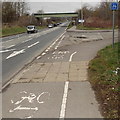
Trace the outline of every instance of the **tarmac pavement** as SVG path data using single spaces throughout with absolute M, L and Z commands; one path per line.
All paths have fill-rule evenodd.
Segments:
M 87 70 L 88 66 L 90 60 L 94 58 L 98 50 L 106 46 L 111 44 L 111 38 L 112 40 L 111 32 L 102 33 L 96 32 L 98 33 L 78 33 L 74 32 L 67 32 L 59 39 L 55 41 L 41 54 L 30 64 L 17 75 L 12 79 L 12 82 L 8 88 L 4 91 L 2 95 L 3 99 L 3 118 L 23 118 L 21 119 L 30 118 L 103 118 L 103 116 L 101 115 L 98 102 L 96 100 L 95 95 L 88 80 L 87 74 Z M 103 38 L 106 37 L 106 39 Z M 117 32 L 116 35 L 117 37 Z

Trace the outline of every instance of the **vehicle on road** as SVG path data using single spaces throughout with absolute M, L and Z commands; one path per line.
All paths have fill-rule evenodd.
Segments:
M 53 24 L 49 24 L 48 27 L 49 28 L 53 28 L 55 26 Z
M 54 27 L 57 27 L 57 24 L 55 22 Z
M 37 33 L 38 32 L 37 28 L 33 25 L 29 25 L 31 26 L 27 26 L 27 31 L 28 35 L 30 33 Z

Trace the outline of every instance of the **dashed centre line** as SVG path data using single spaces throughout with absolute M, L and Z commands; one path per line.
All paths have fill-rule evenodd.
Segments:
M 27 47 L 30 48 L 34 46 L 39 43 L 39 41 Z
M 2 53 L 9 52 L 14 50 L 16 49 L 12 49 L 8 50 L 4 50 L 0 51 L 0 53 Z
M 31 38 L 22 42 L 23 43 L 27 42 L 33 39 Z

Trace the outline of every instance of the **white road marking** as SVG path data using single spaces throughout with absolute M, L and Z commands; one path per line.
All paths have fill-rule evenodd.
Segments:
M 72 53 L 70 57 L 69 62 L 73 61 L 72 60 L 73 55 L 77 53 L 78 52 L 73 52 L 75 53 Z
M 17 101 L 14 103 L 12 99 L 11 102 L 11 103 L 15 105 L 19 105 L 13 109 L 10 109 L 9 112 L 13 112 L 19 110 L 19 111 L 22 110 L 29 110 L 38 111 L 39 110 L 38 107 L 30 107 L 24 106 L 23 107 L 22 102 L 26 100 L 30 103 L 33 103 L 37 100 L 38 103 L 41 104 L 45 103 L 45 102 L 43 99 L 41 102 L 40 98 L 44 95 L 47 95 L 48 96 L 47 100 L 48 98 L 49 100 L 50 94 L 49 92 L 43 92 L 37 96 L 33 93 L 31 93 L 27 96 L 28 95 L 23 95 L 25 96 L 21 97 L 21 100 Z M 21 92 L 20 93 L 28 94 L 27 93 L 26 91 L 25 91 Z
M 42 56 L 46 54 L 47 53 L 42 53 Z
M 11 101 L 12 105 L 14 103 L 12 99 Z
M 48 47 L 47 49 L 49 52 L 50 48 L 50 47 Z
M 16 49 L 11 49 L 9 50 L 4 50 L 0 51 L 0 53 L 3 53 L 15 50 Z
M 60 37 L 55 40 L 47 49 L 47 50 L 50 50 L 53 47 L 53 45 L 55 45 L 55 43 L 61 38 L 61 42 L 65 36 L 63 36 L 65 34 L 66 31 L 62 35 L 60 35 Z M 56 50 L 58 48 L 58 46 L 55 47 Z M 62 36 L 63 36 L 63 37 Z M 62 38 L 61 37 L 62 37 Z M 60 44 L 60 43 L 59 43 Z
M 55 48 L 55 51 L 58 47 L 57 45 Z
M 6 41 L 1 41 L 4 43 L 10 42 L 14 40 L 14 39 Z
M 66 35 L 62 36 L 61 40 L 63 40 L 65 36 Z
M 41 57 L 42 56 L 38 56 L 37 59 L 40 59 Z
M 60 114 L 59 118 L 60 117 L 61 118 L 65 118 L 66 104 L 67 102 L 68 90 L 69 81 L 66 81 L 65 84 L 64 88 L 64 92 L 62 102 Z
M 32 116 L 29 116 L 24 118 L 28 119 L 26 118 L 32 118 Z
M 14 110 L 9 110 L 9 112 L 14 112 L 16 110 L 31 110 L 38 111 L 38 107 L 33 108 L 27 107 L 20 107 L 23 105 L 19 105 L 19 106 L 13 109 Z
M 26 91 L 23 91 L 19 93 L 23 93 L 27 94 L 27 92 Z M 24 70 L 24 72 L 25 72 L 25 71 Z
M 101 39 L 103 40 L 103 38 L 101 34 L 99 33 L 97 34 L 99 34 Z
M 58 49 L 58 48 L 65 36 L 62 36 L 61 40 L 60 40 L 55 48 L 55 50 Z M 63 35 L 63 34 L 62 33 L 62 35 Z M 57 40 L 58 40 L 58 39 L 57 38 Z
M 19 51 L 15 51 L 6 58 L 7 59 L 8 59 L 17 55 L 25 52 L 25 49 L 23 49 Z
M 48 49 L 46 49 L 45 52 L 48 52 Z
M 11 46 L 7 47 L 7 49 L 15 46 L 16 45 L 9 45 Z
M 29 39 L 22 42 L 23 43 L 33 40 L 32 39 L 32 38 Z
M 49 94 L 48 95 L 50 98 L 50 93 L 48 92 L 42 92 L 37 98 L 37 102 L 41 104 L 42 103 L 44 103 L 44 101 L 40 101 L 40 97 L 45 94 Z
M 39 42 L 39 41 L 27 47 L 30 48 L 40 43 Z
M 56 52 L 51 53 L 54 55 L 55 53 Z

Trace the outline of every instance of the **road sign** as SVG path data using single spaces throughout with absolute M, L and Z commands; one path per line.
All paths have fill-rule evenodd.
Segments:
M 111 10 L 118 10 L 118 3 L 116 2 L 112 2 L 110 6 Z
M 119 6 L 118 2 L 113 2 L 110 4 L 110 8 L 113 12 L 113 38 L 112 43 L 113 41 L 112 45 L 114 48 L 114 31 L 115 19 L 115 10 L 118 10 L 119 8 Z

